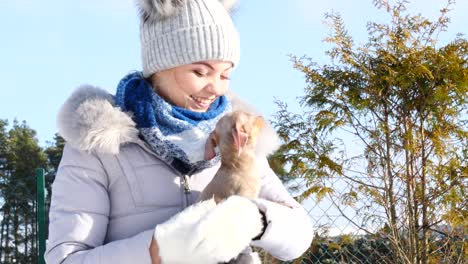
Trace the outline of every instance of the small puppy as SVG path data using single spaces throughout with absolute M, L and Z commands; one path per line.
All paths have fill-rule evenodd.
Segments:
M 260 178 L 255 159 L 256 159 L 255 150 L 258 135 L 265 124 L 264 119 L 260 116 L 254 116 L 246 112 L 240 111 L 236 111 L 222 117 L 217 124 L 215 129 L 208 138 L 205 149 L 205 159 L 212 159 L 215 155 L 215 148 L 218 147 L 221 158 L 221 166 L 210 183 L 206 187 L 199 197 L 199 201 L 210 199 L 214 197 L 215 201 L 218 203 L 232 195 L 237 195 L 253 199 L 258 197 L 261 185 Z M 229 264 L 261 264 L 258 254 L 247 247 L 245 251 L 236 258 L 230 261 Z
M 260 178 L 255 159 L 255 149 L 257 137 L 265 122 L 261 116 L 254 116 L 246 112 L 240 111 L 236 111 L 226 115 L 219 120 L 214 131 L 209 136 L 205 149 L 205 159 L 212 159 L 215 155 L 215 148 L 218 147 L 221 155 L 221 165 L 214 177 L 201 194 L 199 200 L 202 201 L 214 197 L 217 203 L 232 195 L 237 195 L 249 198 L 257 198 L 260 190 Z

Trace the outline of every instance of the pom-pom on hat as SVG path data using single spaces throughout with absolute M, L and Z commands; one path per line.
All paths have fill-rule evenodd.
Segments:
M 234 25 L 229 12 L 236 8 L 237 0 L 136 0 L 140 13 L 140 34 L 142 53 L 143 74 L 146 78 L 156 72 L 199 61 L 215 60 L 231 61 L 237 67 L 240 54 L 239 35 Z

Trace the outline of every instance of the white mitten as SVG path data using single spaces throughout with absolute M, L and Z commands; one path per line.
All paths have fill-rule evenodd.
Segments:
M 266 224 L 266 228 L 260 239 L 254 240 L 250 243 L 251 246 L 260 247 L 279 259 L 291 260 L 297 258 L 305 252 L 312 242 L 313 230 L 310 218 L 303 208 L 298 204 L 282 202 L 283 203 L 274 202 L 259 198 L 252 200 L 265 215 Z
M 251 201 L 246 198 L 236 196 L 232 196 L 223 202 L 217 205 L 213 199 L 208 200 L 198 203 L 187 208 L 164 223 L 156 227 L 154 236 L 159 248 L 159 254 L 161 258 L 162 264 L 189 263 L 200 264 L 212 264 L 220 262 L 226 262 L 237 256 L 262 229 L 262 220 L 257 206 Z

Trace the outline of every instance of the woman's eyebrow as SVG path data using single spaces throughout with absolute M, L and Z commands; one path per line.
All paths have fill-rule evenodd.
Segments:
M 213 70 L 215 70 L 213 66 L 208 63 L 204 62 L 196 62 L 191 64 L 194 64 L 192 65 L 200 64 L 208 67 Z
M 215 71 L 215 68 L 210 64 L 206 62 L 195 62 L 191 64 L 193 65 L 200 64 L 208 67 L 212 70 Z M 227 68 L 223 70 L 223 72 L 228 70 L 232 68 L 233 67 L 232 65 Z

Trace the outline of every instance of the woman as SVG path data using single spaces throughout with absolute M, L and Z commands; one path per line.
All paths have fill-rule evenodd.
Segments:
M 120 81 L 115 96 L 93 86 L 82 86 L 66 101 L 58 115 L 59 132 L 67 141 L 53 187 L 46 261 L 50 263 L 213 263 L 229 261 L 250 245 L 263 248 L 279 259 L 288 260 L 299 257 L 309 246 L 312 238 L 312 228 L 307 213 L 289 194 L 269 167 L 265 157 L 259 153 L 262 181 L 260 198 L 253 200 L 234 196 L 217 205 L 211 200 L 195 204 L 199 194 L 210 181 L 219 167 L 219 155 L 210 160 L 204 160 L 205 142 L 217 121 L 227 112 L 237 109 L 249 110 L 247 106 L 228 92 L 230 73 L 239 62 L 239 37 L 228 12 L 235 1 L 203 0 L 139 0 L 141 22 L 140 31 L 142 51 L 143 71 L 129 74 Z M 274 132 L 264 134 L 264 145 L 271 145 Z

